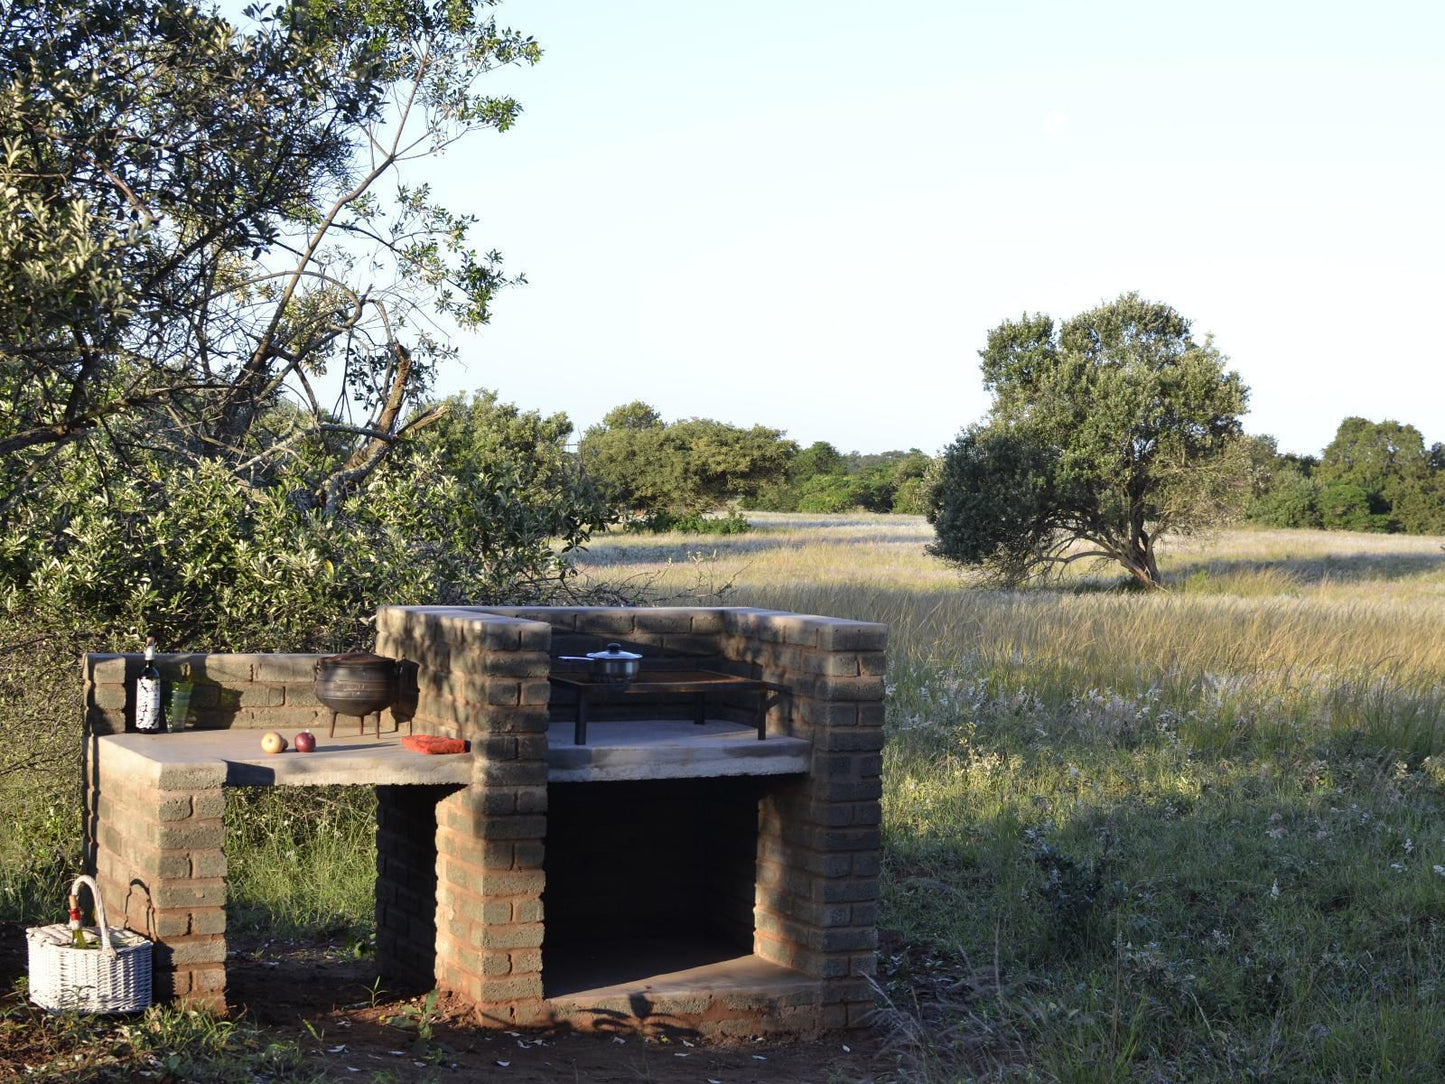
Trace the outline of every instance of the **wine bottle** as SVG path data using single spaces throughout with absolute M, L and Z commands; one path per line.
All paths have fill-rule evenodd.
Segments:
M 77 896 L 71 895 L 68 902 L 69 912 L 69 926 L 71 933 L 71 941 L 72 947 L 81 948 L 89 947 L 82 930 L 82 916 Z
M 161 678 L 154 660 L 156 645 L 155 636 L 147 636 L 144 665 L 136 684 L 135 717 L 137 731 L 157 734 L 162 728 L 161 695 Z

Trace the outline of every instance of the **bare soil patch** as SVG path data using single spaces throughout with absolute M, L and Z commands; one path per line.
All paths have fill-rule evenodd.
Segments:
M 386 1079 L 511 1081 L 520 1084 L 582 1081 L 591 1084 L 709 1084 L 857 1084 L 894 1079 L 895 1060 L 883 1051 L 882 1036 L 868 1031 L 808 1042 L 782 1043 L 771 1040 L 722 1046 L 682 1037 L 654 1041 L 626 1034 L 586 1034 L 564 1029 L 504 1032 L 476 1027 L 469 1010 L 442 1000 L 429 1012 L 419 992 L 392 993 L 378 984 L 372 958 L 352 954 L 341 940 L 254 940 L 234 942 L 228 966 L 228 995 L 233 1015 L 264 1029 L 266 1039 L 296 1042 L 307 1054 L 307 1068 L 339 1080 L 367 1081 L 380 1074 Z M 18 925 L 0 924 L 0 983 L 9 990 L 27 970 L 23 930 Z M 18 1031 L 0 1031 L 0 1078 L 44 1053 L 24 1046 Z M 431 1032 L 428 1039 L 418 1034 L 419 1015 Z

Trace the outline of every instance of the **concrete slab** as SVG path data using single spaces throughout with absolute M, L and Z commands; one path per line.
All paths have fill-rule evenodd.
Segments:
M 195 777 L 194 786 L 263 786 L 468 784 L 473 776 L 471 755 L 422 755 L 401 747 L 398 737 L 317 736 L 318 748 L 310 753 L 267 754 L 260 749 L 261 731 L 253 729 L 197 730 L 154 735 L 131 732 L 97 737 L 97 752 L 104 770 L 124 772 L 166 786 L 178 790 L 181 780 Z M 587 746 L 572 745 L 572 723 L 554 723 L 549 729 L 549 781 L 574 782 L 792 774 L 808 771 L 809 742 L 799 739 L 774 736 L 760 742 L 750 726 L 714 719 L 698 727 L 689 719 L 589 723 Z
M 98 748 L 105 771 L 120 767 L 158 775 L 175 768 L 215 764 L 224 770 L 223 786 L 277 786 L 411 784 L 466 784 L 471 781 L 472 759 L 469 754 L 427 755 L 404 749 L 395 735 L 379 738 L 318 736 L 318 748 L 312 753 L 298 753 L 291 749 L 279 754 L 267 754 L 260 749 L 261 730 L 198 730 L 152 735 L 131 732 L 98 737 Z
M 722 720 L 709 720 L 700 727 L 690 719 L 682 720 L 589 721 L 586 746 L 573 745 L 573 723 L 560 721 L 549 726 L 548 775 L 551 782 L 594 782 L 806 773 L 809 765 L 810 744 L 807 740 L 779 736 L 758 740 L 755 727 Z

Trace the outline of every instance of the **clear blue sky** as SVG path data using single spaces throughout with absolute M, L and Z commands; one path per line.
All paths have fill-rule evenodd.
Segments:
M 1432 441 L 1445 439 L 1445 388 L 1439 315 L 1445 296 L 1445 6 L 1435 2 L 1007 2 L 747 0 L 702 5 L 674 0 L 506 0 L 504 21 L 537 37 L 546 54 L 538 67 L 493 77 L 527 109 L 513 132 L 480 135 L 452 150 L 432 179 L 454 206 L 480 215 L 475 240 L 498 247 L 531 284 L 498 296 L 492 325 L 462 342 L 466 366 L 443 390 L 489 386 L 523 407 L 566 412 L 581 429 L 621 402 L 642 397 L 669 418 L 700 416 L 783 428 L 795 439 L 869 451 L 915 446 L 934 453 L 988 409 L 976 358 L 989 328 L 1028 309 L 1067 317 L 1130 289 L 1171 304 L 1218 344 L 1253 391 L 1246 429 L 1276 435 L 1283 450 L 1319 452 L 1348 414 L 1413 423 Z

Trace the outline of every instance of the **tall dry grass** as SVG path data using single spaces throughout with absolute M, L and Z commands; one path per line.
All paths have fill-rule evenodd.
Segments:
M 755 534 L 701 541 L 689 536 L 609 536 L 590 551 L 588 571 L 597 576 L 654 577 L 653 590 L 664 596 L 692 590 L 727 602 L 887 622 L 894 659 L 967 669 L 1006 684 L 1023 684 L 1048 701 L 1089 687 L 1133 694 L 1161 690 L 1178 701 L 1224 696 L 1270 709 L 1291 724 L 1409 726 L 1409 748 L 1440 752 L 1437 724 L 1445 665 L 1445 556 L 1440 539 L 1305 531 L 1235 531 L 1172 543 L 1161 554 L 1168 592 L 1138 593 L 1110 566 L 1076 567 L 1052 586 L 1014 591 L 986 590 L 924 552 L 931 531 L 919 517 L 762 515 Z

